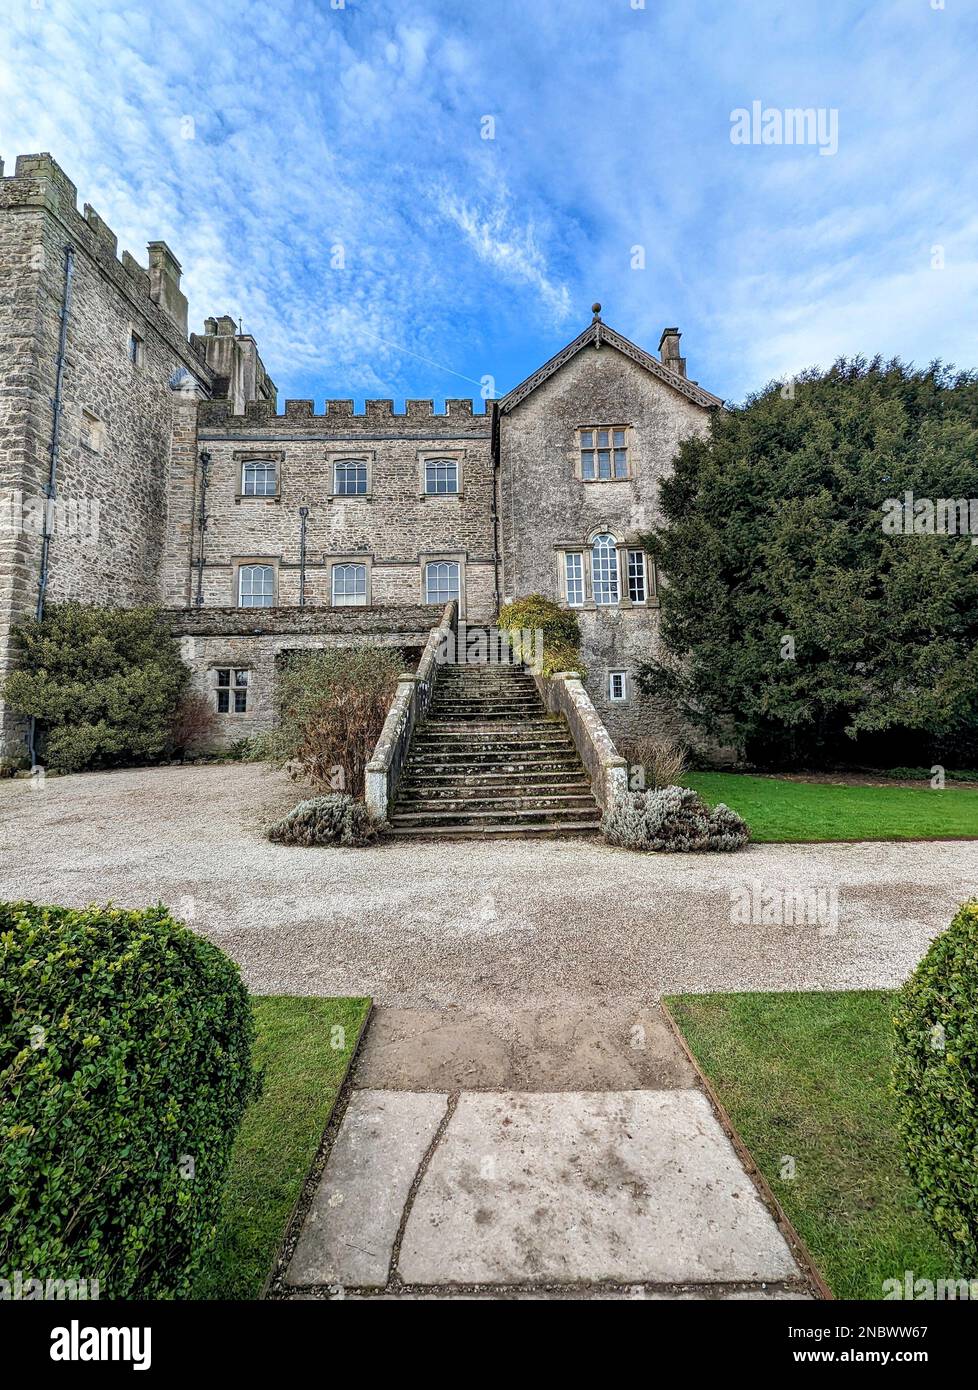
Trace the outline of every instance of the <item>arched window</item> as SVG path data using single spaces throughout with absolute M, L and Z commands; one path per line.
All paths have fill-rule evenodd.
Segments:
M 270 565 L 253 564 L 241 566 L 239 570 L 239 607 L 274 607 L 274 568 Z
M 458 562 L 431 562 L 425 566 L 425 594 L 427 603 L 443 605 L 453 599 L 458 600 L 460 595 L 459 579 L 460 569 Z
M 619 600 L 619 578 L 618 555 L 616 541 L 612 535 L 605 533 L 598 536 L 593 540 L 591 549 L 593 598 L 596 605 L 618 604 Z
M 367 494 L 368 489 L 368 467 L 366 459 L 348 459 L 337 461 L 334 466 L 334 494 L 339 496 Z
M 332 599 L 334 606 L 365 606 L 367 602 L 367 566 L 362 563 L 335 564 L 332 569 Z
M 242 496 L 276 496 L 276 463 L 270 460 L 250 460 L 243 463 L 242 470 Z

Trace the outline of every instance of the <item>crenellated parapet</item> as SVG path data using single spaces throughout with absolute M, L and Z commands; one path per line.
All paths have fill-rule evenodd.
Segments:
M 257 423 L 273 429 L 290 429 L 296 427 L 334 426 L 337 422 L 367 426 L 425 423 L 443 426 L 470 422 L 488 429 L 492 418 L 493 401 L 482 402 L 483 409 L 476 409 L 472 400 L 465 398 L 446 399 L 444 411 L 435 410 L 433 400 L 406 400 L 403 410 L 395 410 L 392 399 L 369 399 L 357 410 L 353 399 L 327 399 L 321 412 L 317 412 L 312 400 L 285 400 L 284 413 L 276 413 L 274 401 L 259 400 L 248 403 L 241 414 L 232 413 L 230 402 L 223 400 L 201 401 L 198 406 L 198 427 L 245 431 Z

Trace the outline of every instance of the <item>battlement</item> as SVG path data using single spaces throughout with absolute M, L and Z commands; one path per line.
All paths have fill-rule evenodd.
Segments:
M 88 202 L 79 213 L 77 188 L 48 152 L 17 156 L 14 173 L 5 176 L 0 162 L 0 214 L 41 209 L 58 220 L 76 251 L 88 255 L 100 270 L 196 373 L 210 384 L 212 374 L 187 340 L 187 302 L 180 289 L 180 265 L 165 242 L 155 241 L 148 245 L 148 265 L 143 267 L 129 251 L 118 252 L 118 238 Z
M 466 421 L 479 423 L 488 428 L 492 415 L 493 401 L 484 401 L 482 410 L 476 410 L 470 398 L 450 398 L 445 401 L 445 411 L 435 411 L 433 399 L 405 401 L 404 410 L 395 410 L 392 399 L 366 400 L 360 410 L 355 409 L 353 399 L 327 399 L 322 412 L 317 414 L 313 400 L 286 400 L 284 413 L 276 414 L 273 400 L 259 400 L 247 403 L 243 414 L 232 414 L 230 402 L 223 400 L 201 401 L 198 405 L 198 425 L 243 430 L 256 423 L 273 428 L 322 425 L 330 426 L 336 423 L 373 424 L 407 422 L 433 422 L 457 424 Z

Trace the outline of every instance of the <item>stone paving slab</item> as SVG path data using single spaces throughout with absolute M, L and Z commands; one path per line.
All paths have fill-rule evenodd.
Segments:
M 354 1084 L 365 1088 L 450 1091 L 469 1089 L 561 1091 L 687 1088 L 697 1085 L 694 1071 L 656 1007 L 567 1008 L 555 1006 L 538 1010 L 495 1011 L 376 1009 L 356 1066 Z
M 333 1300 L 384 1302 L 393 1301 L 700 1301 L 710 1302 L 733 1301 L 811 1301 L 811 1295 L 800 1290 L 774 1286 L 730 1290 L 701 1287 L 695 1290 L 647 1289 L 640 1286 L 631 1289 L 614 1291 L 572 1286 L 564 1289 L 503 1289 L 492 1291 L 465 1293 L 442 1289 L 375 1294 L 359 1293 L 336 1295 Z M 293 1294 L 294 1299 L 310 1298 L 308 1294 Z
M 286 1281 L 296 1285 L 328 1284 L 383 1287 L 387 1284 L 393 1246 L 412 1184 L 446 1110 L 447 1096 L 431 1093 L 381 1092 L 362 1090 L 352 1096 L 288 1268 Z
M 553 1280 L 633 1283 L 761 1282 L 796 1278 L 800 1275 L 786 1242 L 743 1169 L 702 1091 L 691 1090 L 563 1093 L 464 1093 L 422 1180 L 404 1232 L 398 1268 L 405 1284 L 518 1284 Z

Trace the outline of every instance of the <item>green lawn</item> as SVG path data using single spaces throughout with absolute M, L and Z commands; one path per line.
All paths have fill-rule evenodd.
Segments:
M 750 826 L 755 842 L 805 842 L 833 840 L 889 840 L 968 837 L 978 837 L 978 790 L 948 787 L 944 789 L 858 786 L 837 786 L 819 782 L 799 782 L 733 773 L 694 772 L 682 779 L 712 805 L 722 801 L 740 814 Z
M 959 1276 L 920 1210 L 901 1165 L 890 1082 L 893 993 L 883 991 L 683 995 L 666 1001 L 684 1036 L 766 1179 L 800 1234 L 833 1292 L 838 1298 L 880 1299 L 886 1278 L 904 1278 L 905 1271 L 934 1280 Z M 790 1157 L 794 1159 L 794 1178 L 788 1177 Z
M 218 1238 L 194 1289 L 196 1299 L 254 1299 L 259 1296 L 283 1236 L 287 1222 L 309 1170 L 370 1009 L 368 998 L 255 997 L 254 1006 L 257 1027 L 256 1064 L 264 1070 L 262 1094 L 246 1113 L 234 1147 Z

